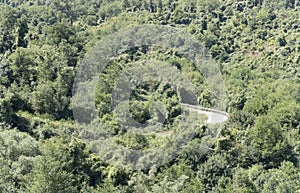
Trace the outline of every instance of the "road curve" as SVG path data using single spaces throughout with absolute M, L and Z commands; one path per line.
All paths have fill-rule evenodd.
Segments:
M 194 111 L 200 114 L 203 114 L 207 116 L 208 117 L 207 122 L 209 124 L 216 124 L 221 123 L 227 120 L 228 120 L 229 114 L 223 111 L 220 111 L 215 109 L 205 108 L 200 106 L 192 105 L 184 103 L 181 103 L 182 106 L 187 109 L 191 111 Z

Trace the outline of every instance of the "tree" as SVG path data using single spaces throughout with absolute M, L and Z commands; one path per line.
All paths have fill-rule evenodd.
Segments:
M 12 48 L 15 40 L 16 34 L 14 33 L 15 27 L 17 20 L 16 13 L 14 9 L 7 5 L 2 5 L 1 3 L 0 8 L 1 11 L 0 16 L 0 53 L 4 53 L 9 50 L 10 51 L 12 51 Z
M 0 85 L 0 125 L 3 124 L 10 124 L 12 121 L 13 110 L 12 107 L 12 99 L 13 95 L 10 90 L 11 89 L 6 89 L 4 86 Z
M 53 46 L 44 45 L 40 48 L 33 46 L 29 48 L 18 48 L 9 58 L 9 70 L 11 71 L 11 75 L 8 80 L 11 84 L 12 92 L 15 93 L 15 100 L 13 108 L 15 111 L 20 110 L 34 111 L 38 113 L 51 115 L 55 118 L 58 119 L 70 117 L 71 113 L 69 108 L 70 102 L 71 90 L 74 73 L 73 68 L 69 68 L 64 54 L 60 52 Z
M 272 169 L 268 170 L 268 172 L 260 176 L 258 178 L 264 182 L 260 187 L 261 192 L 266 193 L 270 192 L 279 193 L 284 193 L 295 192 L 299 191 L 300 187 L 300 180 L 299 182 L 300 177 L 300 173 L 299 168 L 295 167 L 293 163 L 291 162 L 285 161 L 281 163 L 280 167 L 276 169 Z
M 67 142 L 60 139 L 52 138 L 46 141 L 41 144 L 41 155 L 34 159 L 32 172 L 28 174 L 24 185 L 24 192 L 36 192 L 67 193 L 79 192 L 89 185 L 95 185 L 103 180 L 100 168 L 105 165 L 102 163 L 96 163 L 98 159 L 90 159 L 87 151 L 85 145 L 75 140 Z
M 225 157 L 219 154 L 218 154 L 214 156 L 210 156 L 206 162 L 200 165 L 199 164 L 199 169 L 197 172 L 197 174 L 201 181 L 205 186 L 206 189 L 208 190 L 212 190 L 212 188 L 216 185 L 217 185 L 218 180 L 223 176 L 226 176 L 226 173 L 228 173 L 228 170 L 229 164 Z
M 262 116 L 257 119 L 253 128 L 251 128 L 249 132 L 247 141 L 248 147 L 248 156 L 254 158 L 256 162 L 261 162 L 267 167 L 271 167 L 278 166 L 281 162 L 281 161 L 290 159 L 292 154 L 290 145 L 288 144 L 286 139 L 284 138 L 283 133 L 278 122 L 271 117 L 266 115 L 267 116 Z
M 162 0 L 158 0 L 158 10 L 157 8 L 158 12 L 158 13 L 162 13 L 163 9 L 163 4 Z
M 39 154 L 39 148 L 36 140 L 27 134 L 22 132 L 17 131 L 16 129 L 10 130 L 7 128 L 1 128 L 0 133 L 0 192 L 16 192 L 19 190 L 22 183 L 26 177 L 25 177 L 31 170 L 33 163 L 33 158 Z
M 156 10 L 156 6 L 153 1 L 154 0 L 150 0 L 149 3 L 149 8 L 151 13 L 154 13 Z
M 234 172 L 232 178 L 227 177 L 223 177 L 218 181 L 218 185 L 216 187 L 217 192 L 221 192 L 228 193 L 232 192 L 241 193 L 247 192 L 248 193 L 256 193 L 258 192 L 257 189 L 255 182 L 250 178 L 249 170 L 246 170 L 242 168 L 234 168 Z M 262 169 L 257 167 L 257 168 L 254 169 Z
M 16 32 L 17 30 L 17 36 L 15 42 L 16 46 L 21 47 L 27 47 L 27 43 L 28 43 L 26 39 L 25 41 L 25 37 L 28 32 L 29 28 L 28 26 L 28 22 L 27 19 L 22 17 L 23 18 L 18 19 L 17 23 L 17 27 Z
M 122 7 L 125 11 L 126 10 L 130 7 L 130 4 L 128 0 L 122 0 Z

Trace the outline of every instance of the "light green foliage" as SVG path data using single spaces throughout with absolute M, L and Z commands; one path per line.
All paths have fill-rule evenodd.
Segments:
M 39 149 L 38 144 L 36 140 L 25 133 L 20 132 L 16 130 L 9 130 L 5 128 L 1 128 L 0 133 L 0 192 L 16 192 L 20 187 L 22 181 L 27 178 L 26 174 L 30 173 L 33 166 L 33 161 L 35 157 L 39 154 Z
M 265 181 L 265 182 L 261 188 L 262 192 L 272 192 L 281 193 L 296 192 L 298 191 L 300 187 L 300 183 L 299 178 L 300 178 L 299 173 L 300 175 L 299 168 L 294 167 L 293 163 L 289 162 L 282 162 L 281 166 L 277 169 L 272 169 L 268 171 L 268 173 L 263 174 L 262 177 Z
M 102 180 L 102 171 L 100 170 L 102 163 L 100 162 L 97 163 L 97 158 L 93 159 L 90 158 L 88 153 L 85 148 L 85 145 L 75 140 L 66 143 L 59 139 L 52 138 L 51 140 L 43 142 L 40 146 L 41 151 L 41 155 L 36 157 L 33 162 L 33 170 L 25 177 L 27 177 L 23 185 L 25 193 L 26 192 L 76 192 L 82 190 L 89 185 L 93 185 Z
M 296 168 L 293 163 L 284 161 L 279 168 L 274 169 L 266 170 L 260 165 L 255 165 L 248 169 L 237 169 L 234 173 L 232 179 L 228 178 L 223 178 L 218 182 L 217 191 L 220 192 L 240 192 L 238 193 L 247 192 L 254 192 L 252 193 L 261 192 L 267 193 L 272 192 L 286 192 L 284 193 L 293 192 L 298 192 L 300 184 L 299 179 L 299 168 Z

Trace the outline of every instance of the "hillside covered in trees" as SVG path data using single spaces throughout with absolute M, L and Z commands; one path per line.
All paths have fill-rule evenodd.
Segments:
M 23 192 L 28 193 L 66 193 L 70 192 L 137 193 L 151 192 L 156 193 L 195 192 L 246 193 L 296 193 L 300 190 L 300 1 L 295 0 L 86 0 L 0 0 L 0 192 L 7 193 Z M 196 42 L 201 42 L 205 53 L 220 71 L 226 91 L 222 94 L 211 88 L 204 73 L 215 70 L 208 68 L 201 71 L 194 61 L 170 46 L 148 45 L 132 46 L 113 55 L 99 75 L 94 90 L 88 90 L 79 97 L 74 96 L 78 74 L 88 57 L 130 41 L 139 35 L 132 33 L 120 41 L 116 36 L 121 33 L 126 34 L 126 29 L 144 29 L 138 26 L 162 26 L 161 29 L 175 29 L 192 38 L 188 45 L 196 46 Z M 229 114 L 229 119 L 220 125 L 207 125 L 206 117 L 187 110 L 182 104 L 193 100 L 193 105 L 210 108 L 220 108 L 217 95 L 221 96 L 221 109 Z M 131 81 L 121 77 L 125 74 L 135 76 L 135 80 L 144 77 L 147 81 L 139 81 L 128 95 L 128 107 L 114 108 L 125 93 L 116 89 L 116 85 L 121 85 Z M 89 109 L 82 108 L 80 116 L 76 117 L 76 107 L 85 106 L 80 97 L 87 98 L 94 97 L 95 112 L 91 123 L 86 123 L 86 115 L 91 115 Z M 168 43 L 180 44 L 180 37 Z M 137 125 L 127 121 L 128 113 Z M 160 35 L 153 37 L 153 42 L 159 42 Z M 156 71 L 160 72 L 157 79 L 152 79 Z M 179 74 L 187 79 L 179 79 Z

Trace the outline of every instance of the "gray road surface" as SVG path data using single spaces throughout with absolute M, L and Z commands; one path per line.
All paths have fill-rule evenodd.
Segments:
M 227 120 L 228 120 L 228 113 L 214 109 L 206 108 L 199 106 L 182 103 L 181 104 L 182 106 L 187 109 L 193 111 L 197 112 L 197 113 L 206 115 L 208 119 L 207 118 L 207 123 L 210 124 L 214 124 L 221 123 Z

